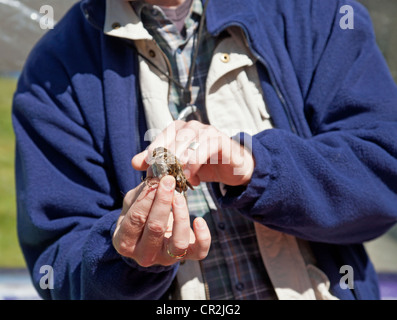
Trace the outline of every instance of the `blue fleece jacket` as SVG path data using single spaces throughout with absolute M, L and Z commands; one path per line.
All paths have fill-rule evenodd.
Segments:
M 245 190 L 229 189 L 225 197 L 218 194 L 220 205 L 237 207 L 246 217 L 281 231 L 309 240 L 320 267 L 329 277 L 333 293 L 343 299 L 378 299 L 379 295 L 375 271 L 362 245 L 387 231 L 397 221 L 397 89 L 386 64 L 376 44 L 369 16 L 362 6 L 350 0 L 263 0 L 232 0 L 220 2 L 213 0 L 208 7 L 207 29 L 216 36 L 230 25 L 240 26 L 247 35 L 250 48 L 259 60 L 258 69 L 265 98 L 276 128 L 253 136 L 253 154 L 256 160 L 256 167 L 251 182 Z M 146 124 L 139 93 L 137 56 L 135 50 L 126 44 L 125 40 L 104 35 L 102 31 L 105 9 L 105 0 L 83 0 L 72 8 L 52 31 L 48 32 L 32 50 L 19 81 L 13 104 L 13 121 L 16 137 L 16 176 L 18 211 L 18 232 L 21 246 L 37 290 L 45 299 L 157 299 L 163 297 L 179 266 L 142 268 L 132 261 L 123 258 L 113 249 L 111 237 L 122 206 L 123 194 L 140 183 L 141 173 L 133 170 L 130 163 L 132 157 L 147 146 L 143 140 Z M 338 11 L 346 3 L 354 8 L 354 29 L 341 29 L 339 23 L 343 15 Z M 354 271 L 354 290 L 342 289 L 339 284 L 342 265 L 350 265 Z M 54 271 L 54 289 L 41 289 L 42 265 L 51 265 Z

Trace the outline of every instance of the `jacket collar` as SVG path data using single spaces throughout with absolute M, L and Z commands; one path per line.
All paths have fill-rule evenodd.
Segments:
M 80 5 L 81 9 L 85 17 L 89 22 L 91 24 L 96 28 L 102 30 L 104 25 L 106 9 L 106 0 L 81 0 Z
M 251 6 L 255 6 L 256 0 L 228 0 L 226 5 L 220 6 L 218 0 L 210 0 L 207 10 L 207 24 L 209 32 L 216 35 L 223 31 L 227 26 L 238 25 L 247 30 L 246 26 L 248 26 L 252 24 L 253 17 L 245 13 L 244 7 Z M 110 21 L 106 21 L 106 10 L 112 8 L 129 6 L 128 1 L 122 0 L 82 0 L 80 4 L 82 10 L 87 20 L 96 28 L 102 30 L 109 31 L 112 24 Z M 134 19 L 129 12 L 133 10 L 128 10 L 123 14 L 122 19 L 125 25 L 128 24 L 126 19 Z M 134 25 L 134 20 L 129 20 L 129 28 L 139 27 L 139 25 Z M 207 0 L 202 0 L 203 4 Z
M 128 1 L 122 0 L 106 0 L 106 9 L 104 25 L 103 29 L 104 33 L 108 35 L 113 36 L 124 38 L 132 40 L 139 40 L 146 39 L 151 41 L 152 37 L 149 33 L 144 27 L 141 19 L 135 12 Z

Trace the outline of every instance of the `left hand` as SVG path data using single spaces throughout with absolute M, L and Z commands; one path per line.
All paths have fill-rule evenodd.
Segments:
M 232 186 L 245 185 L 249 183 L 255 166 L 255 161 L 251 152 L 225 134 L 221 132 L 211 125 L 206 125 L 196 121 L 191 121 L 187 122 L 178 120 L 172 123 L 157 136 L 147 149 L 133 157 L 132 162 L 132 166 L 137 170 L 146 170 L 153 151 L 157 147 L 164 147 L 176 155 L 179 160 L 184 166 L 184 172 L 187 178 L 192 185 L 199 185 L 201 181 L 208 182 L 220 182 Z M 188 147 L 195 142 L 197 147 L 194 151 Z
M 124 198 L 122 210 L 112 237 L 113 246 L 120 255 L 133 259 L 142 267 L 149 267 L 155 265 L 162 265 L 167 266 L 175 263 L 182 257 L 187 260 L 202 260 L 207 256 L 211 242 L 211 235 L 205 220 L 200 217 L 195 218 L 191 229 L 190 224 L 189 211 L 183 194 L 175 193 L 175 179 L 171 176 L 166 176 L 159 180 L 158 187 L 152 188 L 143 183 L 128 192 Z

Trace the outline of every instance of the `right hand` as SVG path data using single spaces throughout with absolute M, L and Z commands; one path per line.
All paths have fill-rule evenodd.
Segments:
M 144 267 L 155 265 L 171 265 L 179 261 L 175 258 L 169 255 L 167 250 L 175 256 L 183 255 L 185 251 L 187 252 L 183 259 L 202 260 L 207 256 L 211 241 L 211 235 L 204 218 L 196 218 L 193 223 L 193 231 L 190 226 L 190 219 L 186 201 L 183 195 L 175 192 L 175 179 L 171 176 L 165 176 L 160 181 L 157 188 L 150 187 L 143 183 L 128 192 L 124 198 L 123 207 L 112 239 L 113 245 L 120 255 L 134 259 L 138 264 Z
M 173 153 L 180 161 L 183 166 L 184 171 L 191 184 L 195 186 L 200 184 L 200 182 L 220 182 L 227 185 L 234 186 L 242 186 L 247 185 L 250 181 L 255 168 L 255 160 L 251 151 L 242 145 L 214 127 L 193 120 L 187 122 L 176 120 L 156 136 L 155 140 L 151 143 L 147 149 L 134 156 L 132 160 L 132 165 L 135 170 L 147 170 L 149 166 L 149 162 L 153 151 L 156 147 L 164 147 Z M 189 149 L 189 145 L 193 143 L 198 143 L 198 148 L 193 150 Z

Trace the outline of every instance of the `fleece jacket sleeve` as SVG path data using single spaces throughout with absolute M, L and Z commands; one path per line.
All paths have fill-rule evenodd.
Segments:
M 29 91 L 16 94 L 14 102 L 14 123 L 17 140 L 16 151 L 16 175 L 18 210 L 18 230 L 20 242 L 36 288 L 44 299 L 155 299 L 160 297 L 170 285 L 174 275 L 175 267 L 140 268 L 122 258 L 112 246 L 112 236 L 116 221 L 121 211 L 112 194 L 103 157 L 95 148 L 89 133 L 83 126 L 62 111 L 59 104 L 74 104 L 70 97 L 63 97 L 64 101 L 54 101 L 44 88 L 35 85 Z M 44 265 L 53 267 L 54 284 L 53 289 L 40 285 L 40 279 L 44 276 L 39 269 Z M 24 74 L 24 86 L 28 85 L 28 75 Z
M 167 267 L 158 266 L 142 268 L 131 260 L 122 258 L 112 246 L 112 235 L 122 207 L 122 193 L 115 178 L 111 153 L 105 135 L 100 77 L 89 70 L 95 62 L 95 54 L 88 49 L 75 51 L 75 47 L 89 47 L 87 41 L 73 35 L 87 32 L 79 26 L 81 13 L 77 7 L 46 36 L 31 53 L 20 78 L 13 102 L 13 122 L 16 138 L 16 177 L 18 221 L 18 236 L 34 285 L 44 299 L 159 299 L 167 291 L 175 275 L 177 264 Z M 80 84 L 80 93 L 74 83 L 83 77 L 78 74 L 72 78 L 70 73 L 73 68 L 65 65 L 67 60 L 79 70 L 87 70 L 87 75 Z M 48 265 L 52 268 L 53 284 L 48 283 L 49 277 L 42 270 L 49 270 Z M 63 34 L 64 28 L 75 25 L 76 30 Z M 65 38 L 65 34 L 73 36 L 73 45 Z M 90 34 L 86 39 L 95 39 L 95 34 Z M 131 163 L 127 154 L 125 162 Z
M 285 41 L 290 47 L 290 57 L 300 84 L 304 102 L 305 119 L 313 136 L 303 137 L 279 128 L 263 131 L 252 137 L 252 148 L 256 166 L 250 183 L 244 191 L 230 188 L 225 196 L 218 194 L 221 206 L 237 208 L 247 217 L 275 229 L 312 241 L 340 244 L 360 243 L 379 236 L 390 228 L 397 220 L 397 89 L 382 55 L 377 46 L 368 14 L 362 7 L 350 2 L 354 7 L 354 30 L 341 30 L 339 8 L 333 3 L 335 15 L 319 12 L 310 19 L 311 30 L 305 29 L 305 34 L 312 34 L 312 42 L 304 44 L 303 37 L 296 28 L 292 28 L 296 33 Z M 279 85 L 288 99 L 288 93 L 288 78 Z M 313 6 L 324 7 L 316 2 Z M 300 51 L 306 55 L 299 56 Z

